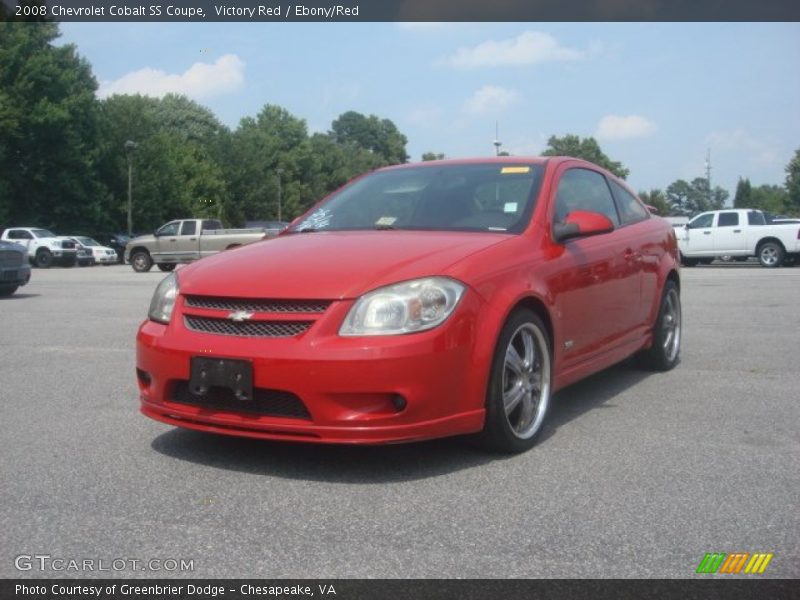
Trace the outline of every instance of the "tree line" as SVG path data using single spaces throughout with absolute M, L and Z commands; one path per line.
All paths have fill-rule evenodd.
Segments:
M 234 130 L 223 125 L 209 109 L 183 96 L 172 94 L 157 98 L 135 95 L 116 95 L 100 100 L 96 99 L 97 82 L 87 61 L 78 55 L 74 45 L 54 46 L 59 33 L 56 23 L 0 23 L 0 225 L 35 225 L 72 233 L 126 230 L 129 159 L 133 170 L 133 230 L 144 233 L 171 219 L 187 216 L 218 218 L 233 226 L 249 220 L 289 220 L 358 174 L 383 166 L 407 162 L 407 139 L 390 119 L 348 111 L 335 119 L 326 133 L 309 133 L 305 120 L 276 105 L 266 104 L 255 117 L 244 117 Z M 711 191 L 704 177 L 689 182 L 678 180 L 665 189 L 641 192 L 642 199 L 664 214 L 691 214 L 723 205 L 729 194 L 717 186 Z M 785 213 L 800 213 L 800 149 L 787 169 L 787 185 L 752 188 L 747 180 L 740 181 L 734 201 Z M 569 155 L 589 160 L 625 179 L 630 170 L 605 155 L 595 139 L 569 135 L 549 138 L 544 155 Z M 440 152 L 425 152 L 422 161 L 445 158 Z

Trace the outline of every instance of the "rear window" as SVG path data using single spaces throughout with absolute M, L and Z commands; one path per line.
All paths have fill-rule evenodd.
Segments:
M 739 226 L 739 217 L 738 213 L 734 212 L 723 212 L 719 213 L 718 222 L 718 227 Z
M 635 223 L 649 218 L 649 211 L 636 197 L 614 181 L 610 180 L 611 185 L 619 210 L 621 219 L 623 224 Z

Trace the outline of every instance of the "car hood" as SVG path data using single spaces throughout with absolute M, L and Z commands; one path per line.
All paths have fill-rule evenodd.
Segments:
M 223 252 L 196 262 L 178 271 L 181 293 L 238 297 L 264 297 L 302 299 L 337 299 L 354 298 L 372 289 L 405 280 L 434 275 L 446 275 L 448 268 L 469 256 L 512 237 L 503 233 L 420 231 L 301 232 L 290 234 Z

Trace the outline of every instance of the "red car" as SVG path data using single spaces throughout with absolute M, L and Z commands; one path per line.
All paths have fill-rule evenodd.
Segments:
M 444 161 L 385 168 L 358 178 L 313 207 L 279 237 L 209 257 L 169 275 L 159 284 L 137 338 L 137 375 L 143 414 L 168 424 L 222 434 L 281 440 L 362 444 L 401 442 L 473 433 L 488 447 L 512 453 L 532 447 L 543 426 L 553 392 L 635 354 L 648 369 L 667 370 L 677 364 L 682 334 L 677 242 L 670 223 L 653 215 L 619 179 L 593 164 L 570 158 L 508 158 Z

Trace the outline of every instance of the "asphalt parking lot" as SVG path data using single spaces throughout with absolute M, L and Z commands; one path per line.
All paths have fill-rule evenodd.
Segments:
M 539 445 L 523 456 L 488 456 L 456 439 L 380 448 L 349 448 L 268 443 L 181 431 L 140 416 L 134 377 L 134 335 L 162 273 L 135 274 L 129 266 L 34 270 L 31 283 L 0 303 L 0 577 L 109 576 L 109 572 L 16 570 L 15 557 L 39 554 L 68 560 L 159 559 L 193 560 L 192 572 L 122 570 L 118 575 L 156 577 L 551 577 L 692 577 L 705 552 L 774 552 L 765 577 L 800 577 L 800 418 L 798 360 L 800 353 L 800 268 L 764 269 L 746 264 L 683 269 L 684 336 L 681 365 L 668 374 L 646 374 L 622 364 L 559 393 Z

